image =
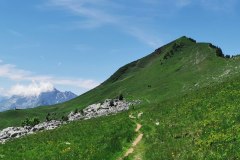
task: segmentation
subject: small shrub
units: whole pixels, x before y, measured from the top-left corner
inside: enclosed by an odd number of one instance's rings
[[[120,94],[118,98],[121,102],[124,98],[122,94]]]
[[[210,48],[216,49],[217,47],[211,43],[209,45]]]
[[[225,55],[225,58],[231,58],[230,55]]]
[[[192,39],[193,38],[188,38],[189,40],[195,43],[196,43],[196,40]]]
[[[30,121],[28,117],[26,119],[21,122],[21,126],[25,127],[23,126],[29,126],[27,125],[31,122]]]
[[[221,49],[221,48],[218,47],[210,43],[209,46],[211,48],[216,49],[216,55],[219,57],[224,57],[224,55]]]
[[[81,115],[84,115],[84,112],[82,108],[80,111],[79,111]]]
[[[38,117],[34,117],[36,118],[33,118],[33,121],[32,125],[34,126],[40,123],[40,121]]]
[[[63,117],[62,115],[62,121],[68,121],[68,119],[69,121],[68,116],[64,115]]]
[[[40,122],[39,118],[35,117],[31,119],[27,118],[23,121],[22,120],[22,124],[23,128],[25,126],[32,126],[32,127],[40,123]]]
[[[220,57],[224,57],[224,55],[221,49],[222,48],[218,48],[218,46],[216,50],[216,55]]]
[[[51,121],[50,117],[50,113],[48,113],[46,117],[46,121]]]
[[[76,108],[74,111],[75,114],[79,112],[80,111]]]
[[[46,121],[56,120],[57,119],[56,114],[57,113],[48,113],[46,117]]]
[[[164,56],[163,58],[166,60],[169,58],[171,58],[171,56],[170,52],[167,52]]]
[[[109,104],[112,108],[114,105],[114,101],[112,99],[109,103]]]
[[[181,50],[182,47],[184,47],[184,43],[177,44],[179,43],[174,43],[172,49],[173,53],[174,52]]]

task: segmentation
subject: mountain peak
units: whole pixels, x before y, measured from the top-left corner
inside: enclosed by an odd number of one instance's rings
[[[0,111],[12,109],[16,108],[18,109],[35,108],[33,107],[43,106],[52,105],[65,102],[77,97],[77,95],[69,91],[62,92],[55,88],[52,90],[40,93],[37,97],[36,95],[28,96],[30,95],[24,96],[23,95],[19,96],[15,95],[11,97],[7,98],[1,100],[0,103],[1,106]]]
[[[183,36],[173,41],[174,42],[180,42],[189,44],[190,42],[190,44],[194,43],[198,43],[197,42],[195,39],[185,36]]]
[[[142,70],[146,70],[151,68],[156,67],[156,70],[162,70],[165,65],[169,66],[169,68],[174,68],[174,66],[188,66],[194,65],[193,66],[199,65],[203,62],[210,59],[215,59],[219,57],[223,58],[224,56],[220,48],[215,46],[210,43],[197,43],[197,41],[192,38],[185,36],[183,36],[157,49],[152,53],[144,57],[130,63],[122,67],[109,78],[103,84],[110,82],[112,83],[117,81],[121,81],[130,77],[134,76]]]

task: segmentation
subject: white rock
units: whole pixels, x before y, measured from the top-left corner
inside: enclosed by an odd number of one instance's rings
[[[71,112],[68,116],[68,121],[74,121],[78,120],[83,119],[85,120],[102,116],[105,116],[111,114],[115,114],[129,109],[129,106],[140,103],[140,101],[128,102],[127,101],[113,100],[114,106],[110,106],[110,102],[113,101],[109,99],[106,99],[103,104],[97,103],[99,104],[94,104],[90,105],[84,109],[83,110],[83,114],[79,113]],[[21,127],[10,127],[6,128],[1,131],[0,132],[0,143],[4,143],[8,140],[13,138],[17,138],[21,137],[25,135],[33,134],[39,131],[46,130],[52,130],[58,127],[63,124],[65,124],[68,122],[64,122],[54,120],[50,121],[41,123],[38,124],[33,127],[29,126]],[[128,117],[133,118],[131,115]],[[158,124],[155,125],[159,125],[159,121]]]

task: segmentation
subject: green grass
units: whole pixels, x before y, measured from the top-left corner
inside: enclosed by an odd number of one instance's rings
[[[53,159],[79,159],[94,160],[115,159],[120,156],[124,149],[132,141],[135,136],[134,129],[136,124],[128,120],[127,112],[119,114],[118,116],[109,116],[91,120],[74,122],[68,125],[65,125],[55,130],[50,131],[46,131],[33,135],[28,136],[9,142],[4,145],[0,145],[0,159],[9,159],[7,160],[24,159],[30,160],[32,159],[36,160],[37,159],[41,160],[46,159],[46,160]]]
[[[204,88],[177,98],[159,103],[144,106],[135,112],[144,111],[141,121],[143,125],[144,139],[144,148],[143,159],[149,160],[166,159],[183,159],[181,160],[190,159],[240,159],[240,138],[239,134],[240,130],[240,114],[239,110],[240,98],[240,78],[236,78],[225,82],[218,85]],[[157,121],[161,124],[159,126],[155,125]]]
[[[209,43],[194,43],[185,36],[162,47],[151,54],[143,58],[122,67],[100,86],[66,103],[48,107],[40,107],[33,109],[14,111],[9,111],[0,113],[0,129],[12,125],[20,125],[20,122],[26,117],[38,117],[43,121],[47,114],[54,112],[60,117],[77,108],[83,108],[90,104],[103,101],[107,98],[113,98],[122,93],[127,100],[139,99],[143,102],[133,110],[112,116],[104,117],[87,121],[81,121],[72,123],[61,127],[53,131],[48,131],[26,137],[10,142],[5,145],[0,145],[0,160],[3,154],[5,159],[31,159],[32,156],[35,159],[104,159],[108,160],[115,159],[122,155],[136,135],[134,132],[135,122],[140,123],[144,126],[141,130],[144,134],[143,140],[136,149],[134,154],[127,158],[132,159],[139,156],[143,159],[149,160],[166,159],[240,159],[240,114],[239,110],[240,98],[240,79],[239,74],[240,58],[227,59],[216,56],[216,49],[209,47]],[[131,113],[137,115],[140,111],[144,112],[141,118],[133,122],[127,117]],[[164,58],[166,54],[175,54],[170,57]],[[12,152],[17,149],[19,152],[13,156]],[[70,142],[71,146],[66,146],[64,142]],[[155,122],[159,122],[158,127]]]
[[[168,98],[174,97],[202,87],[225,81],[226,77],[235,77],[239,72],[239,66],[240,59],[237,58],[233,59],[227,59],[216,56],[216,49],[210,48],[208,43],[195,43],[186,38],[185,36],[162,47],[151,54],[127,65],[121,68],[102,84],[94,89],[68,102],[53,106],[48,106],[31,109],[16,111],[8,111],[0,113],[0,129],[10,126],[15,126],[20,125],[21,120],[27,117],[38,117],[42,120],[45,120],[46,115],[49,113],[56,113],[58,118],[60,118],[76,108],[84,108],[88,105],[102,101],[108,98],[113,98],[122,93],[128,100],[139,99],[150,103],[160,102]],[[173,50],[174,55],[164,60],[164,56]],[[176,49],[175,44],[182,44],[182,47]]]
[[[83,121],[74,122],[52,131],[47,131],[15,140],[4,145],[0,145],[0,156],[4,155],[4,159],[31,159],[32,156],[35,159],[101,159],[111,160],[121,156],[136,136],[134,132],[135,123],[127,117],[130,113],[136,116],[139,112],[143,112],[142,117],[133,121],[143,124],[141,131],[144,135],[143,140],[132,155],[127,159],[133,159],[136,155],[147,160],[170,159],[236,159],[240,158],[240,139],[239,135],[240,129],[240,114],[239,110],[240,98],[240,76],[216,85],[199,89],[197,92],[193,91],[188,93],[159,103],[143,104],[128,111],[120,114]],[[72,145],[65,145],[67,141]],[[159,125],[155,124],[159,121]]]

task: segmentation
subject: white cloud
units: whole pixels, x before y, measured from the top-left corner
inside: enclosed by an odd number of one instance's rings
[[[142,31],[142,30],[138,28],[132,27],[132,28],[128,30],[128,33],[135,37],[139,40],[145,43],[153,48],[157,48],[157,47],[161,46],[162,42],[157,38],[153,36],[152,35]]]
[[[30,73],[30,72],[16,68],[16,66],[11,64],[0,64],[0,77],[9,78],[7,79],[16,80],[21,80],[27,78]]]
[[[19,84],[11,88],[7,93],[9,95],[35,95],[39,93],[40,91],[51,88],[51,84],[55,86],[55,85],[68,86],[75,87],[81,89],[88,90],[93,88],[99,85],[99,82],[98,82],[94,80],[77,78],[61,77],[57,77],[46,75],[36,75],[29,71],[18,69],[15,65],[9,64],[0,64],[0,78],[5,78],[10,80],[13,82],[18,82],[31,83],[28,85],[21,85]],[[0,95],[4,95],[3,91]],[[3,89],[7,90],[6,88]]]
[[[133,1],[132,0],[129,7],[127,2],[106,0],[47,0],[48,3],[45,6],[66,11],[71,14],[79,17],[79,21],[71,23],[71,29],[91,29],[99,27],[106,25],[111,25],[132,36],[151,47],[159,47],[161,39],[157,34],[153,34],[151,28],[146,19],[154,19],[153,16],[160,17],[166,17],[173,14],[177,14],[181,10],[185,9],[185,7],[198,6],[203,9],[220,12],[233,12],[236,6],[237,0],[171,0],[167,1],[163,0],[140,0],[136,2]],[[161,30],[156,32],[162,32]]]
[[[187,6],[191,4],[192,0],[176,0],[176,3],[178,7],[183,7]]]
[[[53,84],[64,85],[73,86],[85,89],[91,89],[99,85],[100,84],[96,81],[92,80],[74,79],[60,79],[54,78],[49,80],[51,81],[49,82],[55,83]]]
[[[192,5],[196,5],[201,7],[205,9],[207,9],[213,11],[223,11],[228,12],[232,10],[236,7],[236,5],[238,2],[238,0],[167,0],[169,1],[161,0],[141,0],[147,4],[151,4],[160,7],[164,7],[169,6],[167,7],[168,9],[170,5],[173,9],[177,10],[175,9],[179,8],[177,9],[181,9],[187,6]],[[176,8],[173,7],[178,7]]]
[[[11,95],[28,96],[37,96],[41,94],[43,92],[45,92],[52,91],[54,88],[53,84],[52,84],[48,82],[40,82],[38,83],[34,81],[28,85],[23,85],[19,84],[15,85],[12,87],[10,89],[7,93],[7,95],[11,96]]]
[[[134,37],[140,41],[154,48],[159,46],[160,39],[155,34],[151,34],[149,29],[142,29],[144,28],[136,24],[136,20],[139,16],[134,16],[132,17],[127,15],[123,15],[122,13],[117,14],[117,9],[126,7],[127,6],[122,7],[121,4],[112,1],[106,0],[48,0],[47,7],[59,8],[65,10],[81,18],[81,21],[73,23],[76,24],[71,26],[72,29],[90,29],[107,25],[112,25],[117,28],[126,33]]]
[[[60,0],[49,0],[48,2],[48,6],[58,7],[62,7],[61,8],[71,12],[76,15],[80,16],[84,16],[90,19],[91,20],[84,21],[87,23],[85,24],[82,23],[82,25],[93,27],[93,25],[99,26],[101,24],[112,23],[116,23],[117,21],[114,17],[106,13],[97,7],[98,6],[104,3],[108,3],[110,1],[102,0]]]
[[[236,0],[172,0],[169,2],[176,4],[176,7],[179,7],[180,9],[191,5],[199,6],[204,9],[206,9],[210,11],[223,12],[231,12],[235,10],[236,5],[238,1]]]
[[[23,37],[23,34],[17,31],[12,29],[8,29],[7,31],[12,35],[18,37]]]
[[[238,1],[236,0],[199,0],[201,5],[206,9],[210,10],[217,11],[231,12],[235,10],[236,5]]]

